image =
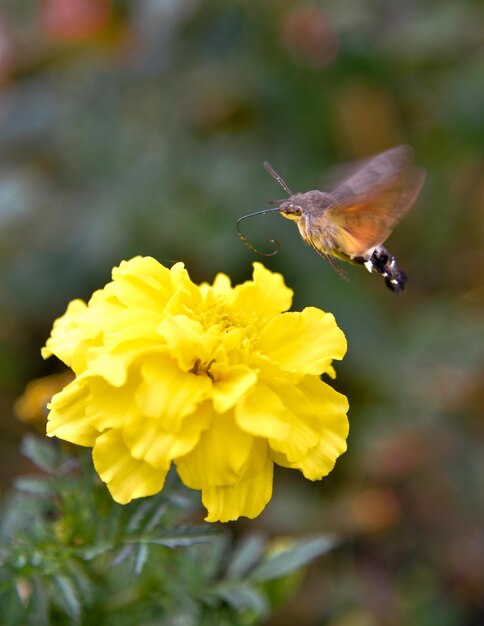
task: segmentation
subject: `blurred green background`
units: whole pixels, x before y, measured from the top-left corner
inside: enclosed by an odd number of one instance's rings
[[[136,254],[152,255],[162,262],[184,260],[194,281],[210,280],[221,270],[237,282],[249,278],[255,256],[238,240],[234,221],[243,214],[267,207],[267,200],[285,195],[261,166],[267,158],[296,192],[321,187],[330,168],[407,142],[415,148],[415,161],[429,172],[419,203],[399,225],[387,244],[409,276],[407,291],[399,298],[387,290],[381,278],[349,266],[347,283],[301,241],[296,227],[274,213],[245,223],[247,235],[256,246],[271,237],[281,241],[280,255],[264,262],[270,269],[282,272],[295,293],[295,310],[311,305],[333,312],[348,338],[349,354],[337,368],[336,388],[350,397],[350,448],[327,479],[312,485],[294,472],[277,472],[274,498],[258,521],[239,523],[240,533],[259,528],[273,535],[334,531],[345,539],[340,548],[313,566],[299,595],[272,617],[270,624],[313,626],[477,626],[484,623],[483,441],[484,167],[484,13],[480,0],[327,0],[323,2],[214,0],[0,0],[0,381],[2,489],[6,490],[15,476],[32,469],[19,453],[20,437],[32,427],[15,420],[13,405],[29,380],[61,370],[57,363],[41,361],[39,351],[54,321],[72,297],[86,297],[109,280],[111,267]]]

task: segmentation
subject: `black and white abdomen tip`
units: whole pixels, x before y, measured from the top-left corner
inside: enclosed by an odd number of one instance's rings
[[[398,268],[395,257],[384,247],[380,245],[375,248],[370,258],[366,260],[362,259],[353,259],[363,264],[371,272],[375,271],[379,273],[384,277],[387,287],[395,293],[399,293],[404,290],[407,279],[407,275]]]

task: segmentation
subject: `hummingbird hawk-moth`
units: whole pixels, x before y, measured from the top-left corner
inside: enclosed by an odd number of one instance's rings
[[[365,266],[370,273],[375,271],[384,277],[386,285],[395,293],[400,293],[404,288],[407,278],[406,274],[398,268],[395,258],[383,245],[395,226],[414,204],[425,180],[425,170],[412,165],[413,150],[409,146],[401,145],[386,151],[371,158],[355,172],[329,193],[317,190],[293,194],[285,182],[269,163],[265,162],[264,167],[288,194],[289,198],[270,202],[274,207],[243,216],[236,223],[241,240],[253,251],[264,256],[272,256],[278,252],[279,242],[269,240],[277,246],[273,252],[267,253],[258,250],[250,244],[240,229],[240,222],[249,217],[273,211],[277,211],[286,218],[296,222],[303,240],[312,247],[335,267],[331,257]]]

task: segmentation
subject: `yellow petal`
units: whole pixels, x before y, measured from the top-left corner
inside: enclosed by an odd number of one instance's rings
[[[158,328],[158,332],[166,344],[169,353],[173,358],[177,360],[180,368],[185,371],[190,371],[194,366],[197,361],[203,363],[209,363],[212,358],[213,352],[219,341],[219,333],[214,329],[215,332],[206,331],[200,322],[192,319],[184,315],[172,315],[163,319]]]
[[[189,453],[199,441],[202,431],[209,427],[213,418],[213,411],[210,402],[206,402],[193,413],[183,419],[182,426],[177,434],[161,430],[159,420],[143,417],[139,415],[132,416],[126,423],[123,429],[123,439],[135,459],[143,459],[152,466],[158,469],[169,469],[172,460]]]
[[[90,393],[87,412],[92,423],[96,428],[98,432],[102,432],[108,429],[115,428],[122,428],[126,421],[133,415],[139,414],[135,402],[135,393],[138,387],[139,378],[133,376],[126,384],[120,387],[115,387],[110,384],[102,377],[94,376],[86,378]]]
[[[90,342],[95,341],[97,337],[100,333],[100,329],[89,329],[88,331],[82,327],[82,322],[88,306],[81,300],[77,299],[70,302],[64,315],[55,320],[51,334],[41,352],[43,358],[47,358],[54,354],[67,365],[79,373],[85,366],[85,351]]]
[[[86,381],[76,379],[68,385],[60,392],[54,395],[51,402],[47,425],[47,436],[54,436],[69,442],[84,446],[92,446],[98,433],[95,424],[96,420],[87,416],[88,403],[90,392]]]
[[[347,416],[348,404],[346,397],[333,389],[317,377],[307,376],[299,387],[312,405],[315,417],[319,420],[319,442],[313,447],[309,448],[307,452],[303,457],[293,461],[289,459],[287,454],[281,452],[280,445],[278,450],[271,444],[271,458],[277,463],[284,466],[301,470],[306,478],[313,480],[317,480],[328,474],[334,466],[336,460],[346,449],[346,439],[348,435],[349,427]]]
[[[235,423],[230,414],[215,415],[210,429],[202,433],[199,443],[191,453],[177,460],[178,472],[183,482],[190,488],[197,489],[211,485],[228,485],[235,484],[247,470],[247,465],[252,463],[251,458],[256,441],[253,437],[241,431]],[[252,468],[254,472],[261,468]]]
[[[292,301],[293,291],[286,286],[282,275],[278,273],[274,273],[267,270],[261,263],[254,263],[253,280],[235,287],[234,291],[235,297],[232,306],[235,311],[248,314],[251,319],[259,326],[264,321],[290,308]]]
[[[338,416],[345,415],[348,410],[349,406],[346,396],[338,392],[325,382],[316,376],[306,376],[298,387],[300,389],[312,405],[313,409],[318,416],[322,424],[324,424],[328,416]]]
[[[113,429],[99,436],[96,440],[93,450],[93,459],[95,468],[100,477],[107,485],[114,500],[121,504],[125,504],[136,498],[152,495],[162,490],[167,471],[155,469],[143,460],[134,459],[131,455],[122,438],[120,431]]]
[[[120,311],[110,319],[105,328],[103,345],[108,350],[113,350],[120,347],[130,350],[154,346],[158,346],[162,343],[157,329],[163,316],[158,312],[150,310],[143,310],[136,308],[129,308]]]
[[[130,308],[146,309],[150,311],[162,312],[165,306],[176,290],[176,286],[173,285],[171,271],[152,258],[138,256],[128,261],[124,261],[112,271],[113,282],[105,287],[109,292],[115,295],[124,306]]]
[[[287,410],[280,397],[265,384],[259,383],[239,401],[235,410],[235,416],[237,423],[242,430],[255,436],[278,439],[279,440],[286,440],[291,430],[291,425],[287,420]]]
[[[326,431],[320,442],[316,447],[309,450],[306,456],[292,465],[293,468],[300,469],[305,477],[310,480],[318,480],[330,473],[334,466],[338,457],[346,451],[347,447],[345,439],[346,436],[341,426],[336,423],[332,426],[328,424]],[[340,436],[333,435],[332,441],[328,439],[328,434],[332,429],[335,434],[335,430],[339,427],[342,432]]]
[[[42,351],[44,359],[54,353],[78,374],[82,373],[87,368],[87,353],[94,346],[102,346],[104,331],[109,323],[122,308],[118,301],[109,296],[104,290],[97,290],[92,296],[87,305],[80,300],[75,300],[70,303],[64,315],[55,321],[51,335]]]
[[[89,300],[87,309],[83,317],[82,322],[84,327],[104,331],[115,314],[125,309],[124,307],[113,294],[109,293],[109,283],[107,286],[94,292]]]
[[[126,383],[128,374],[128,368],[135,355],[131,352],[127,353],[123,350],[119,351],[108,352],[102,347],[98,348],[91,348],[89,351],[88,361],[89,373],[94,376],[98,376],[104,378],[107,383],[115,387],[121,387]],[[139,351],[136,351],[136,356],[139,356]]]
[[[200,292],[200,288],[191,281],[187,271],[182,263],[176,263],[171,267],[170,271],[172,283],[176,289],[174,294],[170,299],[165,308],[165,314],[183,313],[187,314],[197,309],[200,305],[202,301],[202,296]]]
[[[211,367],[210,371],[213,376],[215,381],[212,393],[213,405],[216,412],[223,413],[229,410],[238,402],[251,386],[255,384],[257,380],[257,375],[248,367],[244,365],[230,366],[220,363],[214,363]]]
[[[122,427],[126,418],[136,410],[133,404],[135,385],[129,385],[119,388],[112,387],[103,378],[84,376],[76,379],[52,398],[47,426],[47,434],[79,445],[92,446],[99,433],[109,428]]]
[[[337,326],[333,315],[312,307],[307,307],[300,313],[284,313],[274,318],[267,323],[261,332],[255,347],[268,358],[285,370],[317,375],[321,374],[328,369],[333,359],[340,359],[344,356],[347,347],[345,335]]]
[[[220,296],[224,296],[230,299],[233,297],[233,291],[230,278],[226,274],[220,273],[215,277],[213,284],[212,290],[215,295]]]
[[[273,463],[267,459],[264,467],[257,473],[242,479],[236,484],[229,486],[215,486],[202,488],[202,501],[208,512],[205,521],[210,522],[224,522],[235,520],[242,515],[251,519],[258,516],[263,510],[272,497],[273,473]]]
[[[197,406],[210,396],[212,387],[212,380],[204,373],[197,374],[180,370],[177,363],[169,356],[161,352],[145,356],[141,364],[141,371],[142,381],[136,394],[136,401],[140,411],[147,416],[158,418],[161,429],[171,432],[178,432],[183,417],[194,412]]]
[[[155,350],[164,345],[164,341],[159,335],[157,330],[161,317],[158,312],[148,311],[137,309],[125,309],[112,316],[106,327],[102,346],[90,348],[87,352],[87,361],[90,373],[105,378],[111,385],[120,386],[126,382],[129,368],[135,359],[141,357],[144,353]]]
[[[286,409],[285,419],[290,428],[286,438],[276,437],[269,437],[269,444],[272,450],[283,452],[288,462],[294,462],[305,456],[309,450],[318,444],[320,439],[320,421],[314,410],[313,406],[300,388],[287,384],[283,381],[271,381],[271,389],[276,393]]]

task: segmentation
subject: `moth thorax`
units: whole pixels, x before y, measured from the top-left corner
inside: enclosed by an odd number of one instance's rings
[[[301,207],[304,214],[311,215],[315,217],[321,217],[321,216],[325,210],[336,203],[335,199],[331,194],[317,190],[313,190],[302,194],[298,194],[298,205]]]

